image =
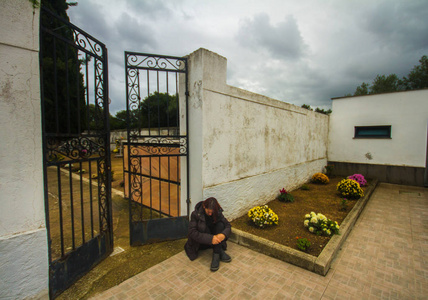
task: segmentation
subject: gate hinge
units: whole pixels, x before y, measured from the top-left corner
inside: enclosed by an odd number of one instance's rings
[[[189,91],[186,91],[185,94],[186,96],[190,96],[190,95]]]

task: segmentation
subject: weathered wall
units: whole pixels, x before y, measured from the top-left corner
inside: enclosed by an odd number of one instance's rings
[[[335,172],[348,171],[353,168],[357,171],[365,170],[367,176],[373,176],[379,178],[379,180],[394,183],[422,185],[427,156],[428,95],[428,90],[409,91],[355,97],[339,98],[333,99],[332,112],[330,119],[328,158],[335,166]],[[391,125],[391,139],[384,139],[354,138],[354,126],[373,126],[375,125]],[[387,170],[384,166],[389,166]]]
[[[18,299],[46,292],[48,287],[48,267],[43,188],[43,178],[42,155],[39,63],[38,53],[39,21],[39,9],[34,9],[30,1],[2,0],[0,4],[0,138],[0,210],[0,298]]]
[[[263,204],[275,198],[280,188],[284,187],[289,190],[294,189],[309,179],[312,174],[322,170],[327,160],[328,116],[310,111],[296,106],[233,87],[226,84],[226,74],[227,64],[226,59],[205,49],[200,49],[189,56],[190,118],[190,135],[191,187],[192,207],[199,201],[211,196],[216,197],[224,208],[227,216],[231,219],[238,217],[255,205]]]

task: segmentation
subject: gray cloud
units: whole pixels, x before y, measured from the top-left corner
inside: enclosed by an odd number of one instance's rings
[[[331,105],[330,98],[354,92],[355,88],[364,81],[371,82],[377,74],[396,74],[404,77],[424,54],[428,54],[428,17],[428,2],[416,0],[343,1],[337,0],[324,1],[312,0],[301,2],[289,0],[271,0],[263,2],[248,0],[229,1],[225,0],[209,1],[188,0],[166,1],[138,0],[80,0],[78,6],[70,9],[69,15],[72,22],[105,43],[109,51],[109,65],[111,108],[112,112],[124,109],[125,97],[124,74],[124,50],[183,56],[201,47],[214,51],[228,59],[228,80],[229,84],[297,105],[306,104],[327,108]]]
[[[428,7],[426,1],[414,1],[396,2],[386,1],[377,5],[373,10],[368,12],[363,24],[365,29],[374,34],[377,39],[382,42],[381,46],[394,47],[399,51],[413,51],[428,48]]]
[[[125,44],[129,49],[126,50],[135,51],[139,51],[139,49],[146,49],[150,51],[156,48],[157,44],[156,37],[156,31],[154,27],[151,23],[144,21],[144,18],[140,19],[133,17],[126,12],[123,12],[115,24],[116,24],[115,31],[116,29],[116,34],[114,36],[115,40],[114,43],[123,47]]]
[[[303,56],[306,46],[301,35],[295,19],[291,16],[287,16],[284,21],[280,22],[276,26],[271,25],[269,16],[264,13],[255,15],[253,19],[246,19],[242,21],[236,37],[242,46],[248,47],[266,48],[271,54],[288,59],[298,59]]]
[[[134,0],[127,0],[126,5],[127,9],[141,15],[141,16],[148,17],[151,19],[162,18],[166,18],[170,17],[172,13],[170,9],[165,5],[165,1],[153,0],[148,1]]]

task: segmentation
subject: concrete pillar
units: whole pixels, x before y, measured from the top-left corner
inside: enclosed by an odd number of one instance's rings
[[[206,49],[201,48],[196,51],[188,55],[188,65],[189,105],[188,109],[189,125],[189,137],[190,181],[190,197],[191,201],[190,208],[190,213],[199,201],[203,200],[203,190],[204,186],[203,181],[203,130],[205,125],[203,121],[203,101],[206,90],[211,90],[222,91],[226,87],[227,67],[227,59]]]
[[[1,0],[0,6],[0,146],[0,299],[21,299],[29,297],[42,297],[48,295],[48,252],[44,205],[43,184],[41,114],[39,63],[39,9],[34,7],[30,0]]]

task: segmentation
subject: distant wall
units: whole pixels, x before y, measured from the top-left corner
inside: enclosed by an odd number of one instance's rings
[[[334,164],[334,173],[347,176],[351,172],[359,172],[371,177],[376,177],[381,181],[393,183],[417,185],[423,185],[427,159],[428,95],[428,90],[409,91],[355,97],[334,98],[332,108],[333,112],[330,117],[328,157],[331,164]],[[391,125],[391,139],[367,138],[354,138],[354,126],[376,126],[378,125]]]
[[[327,161],[328,116],[310,111],[290,104],[230,86],[226,84],[227,60],[223,57],[204,49],[200,49],[189,56],[189,85],[190,89],[189,108],[189,117],[190,129],[189,133],[191,208],[199,201],[211,196],[217,197],[229,218],[233,219],[247,212],[249,208],[266,203],[276,197],[282,187],[291,190],[296,188],[308,180],[313,173],[322,171]]]
[[[43,293],[47,296],[48,286],[48,251],[45,219],[43,183],[42,148],[39,61],[39,10],[33,8],[30,1],[2,0],[0,4],[0,138],[0,215],[0,299],[20,299]]]
[[[178,128],[176,127],[161,127],[160,130],[160,134],[159,132],[159,128],[153,128],[151,129],[143,128],[141,132],[141,135],[162,135],[164,136],[169,134],[170,135],[178,135]],[[118,130],[112,130],[110,133],[110,150],[114,150],[116,147],[116,140],[126,140],[127,138],[127,130],[125,129],[120,129]]]

